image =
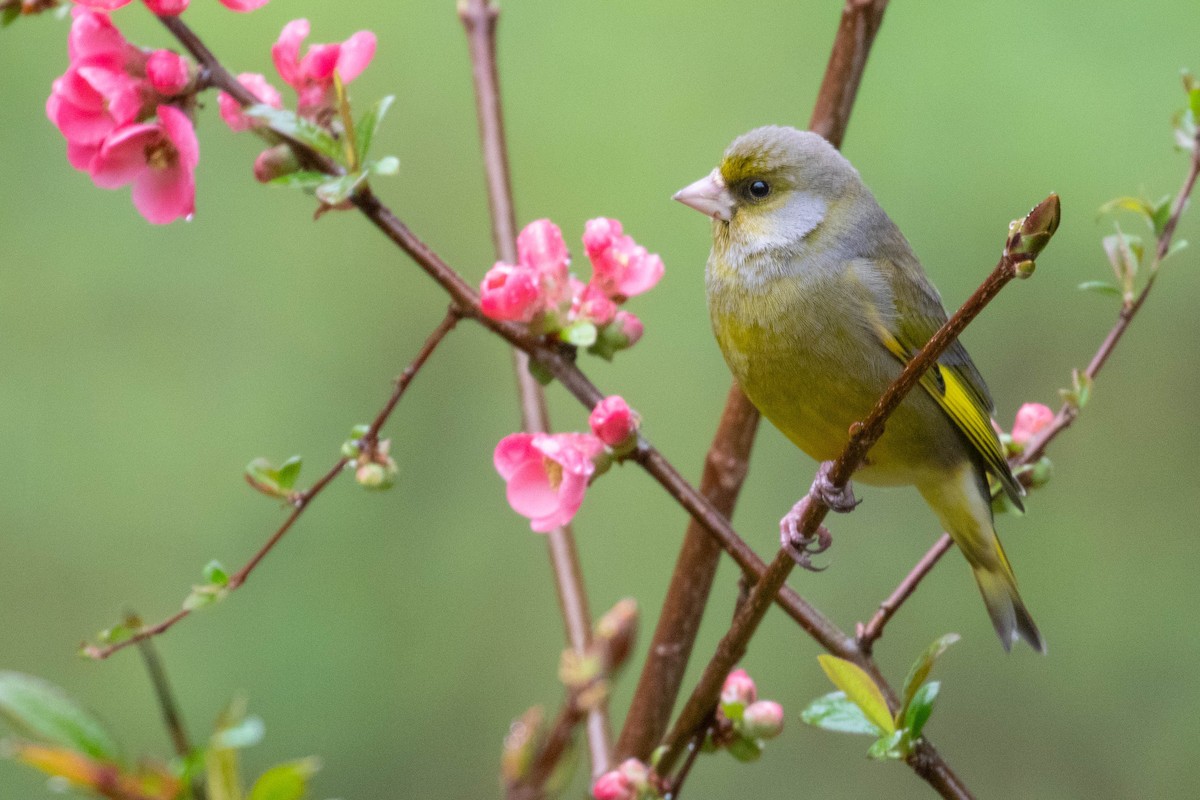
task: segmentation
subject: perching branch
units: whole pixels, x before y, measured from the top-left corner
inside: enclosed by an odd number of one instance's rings
[[[1134,299],[1123,302],[1116,321],[1096,351],[1083,374],[1090,381],[1096,378],[1146,300],[1160,265],[1170,251],[1176,228],[1200,174],[1200,134],[1193,147],[1187,175],[1172,204],[1170,215],[1157,239],[1154,258],[1146,284]],[[943,533],[885,601],[867,624],[858,630],[859,648],[869,656],[873,643],[881,637],[886,624],[953,544],[948,534]],[[1051,423],[1029,442],[1022,453],[1010,463],[1013,468],[1034,464],[1041,459],[1050,443],[1074,423],[1080,413],[1077,405],[1064,403]]]
[[[293,510],[280,526],[242,568],[229,577],[226,589],[231,593],[244,584],[254,569],[273,549],[319,494],[344,470],[350,459],[342,457],[320,478],[309,488],[295,494],[290,500]],[[427,338],[414,360],[396,379],[393,392],[362,438],[363,444],[374,444],[382,427],[411,383],[438,345],[457,323],[460,315],[453,307]],[[192,610],[186,607],[155,625],[138,627],[129,637],[105,646],[89,645],[82,648],[82,654],[97,660],[104,659],[118,651],[163,633],[191,614]]]
[[[646,760],[666,731],[704,613],[721,552],[701,522],[690,520],[654,635],[626,721],[617,744],[618,759],[631,756]],[[844,7],[827,68],[808,127],[837,146],[841,144],[873,41],[881,23],[888,0],[850,0]],[[725,517],[730,519],[747,474],[760,414],[735,382],[731,386],[717,431],[707,453],[700,485],[701,494]]]
[[[848,443],[826,474],[834,488],[844,488],[871,448],[883,434],[885,421],[937,359],[1010,280],[1024,273],[1057,227],[1059,215],[1058,195],[1051,195],[1018,223],[1014,223],[999,263],[976,291],[905,366],[879,399],[865,420],[852,426]],[[732,625],[719,644],[667,739],[667,750],[658,761],[657,770],[660,775],[668,775],[692,736],[705,722],[715,705],[725,678],[745,653],[748,643],[773,600],[796,563],[788,550],[781,548],[775,559],[738,610]],[[815,536],[830,508],[821,496],[810,492],[805,499],[798,529],[801,537],[810,539]],[[934,787],[949,792],[952,787]],[[946,796],[962,796],[959,791]]]
[[[467,35],[492,221],[493,239],[498,259],[509,263],[517,263],[516,223],[496,59],[495,32],[500,11],[488,0],[461,0],[458,11]],[[571,525],[564,525],[547,533],[548,553],[554,575],[568,643],[578,653],[584,653],[591,642],[591,619],[584,582]],[[528,370],[528,355],[515,348],[513,354],[523,428],[527,432],[549,432],[550,423],[543,390]],[[606,703],[602,702],[587,710],[587,737],[593,778],[608,771],[610,758],[609,729]]]

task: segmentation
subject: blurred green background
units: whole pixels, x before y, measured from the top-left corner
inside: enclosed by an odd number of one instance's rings
[[[66,24],[44,16],[0,31],[0,343],[0,667],[36,673],[66,687],[109,721],[131,751],[170,752],[140,662],[132,651],[97,665],[74,656],[76,644],[133,608],[151,620],[172,612],[211,557],[237,567],[281,520],[281,509],[241,483],[247,460],[304,454],[308,480],[333,461],[352,424],[369,420],[445,305],[433,283],[354,214],[330,214],[314,225],[309,198],[250,180],[257,141],[225,130],[210,96],[198,123],[202,146],[197,219],[157,229],[141,221],[124,192],[102,192],[65,163],[63,142],[42,111],[51,80],[64,70]],[[201,736],[226,700],[241,692],[267,723],[267,740],[247,755],[249,772],[307,753],[324,758],[314,797],[496,797],[498,755],[509,721],[532,703],[557,708],[556,665],[563,638],[542,540],[508,509],[490,458],[495,441],[518,426],[508,354],[500,342],[465,323],[421,375],[388,428],[401,472],[391,493],[370,495],[348,480],[333,485],[238,595],[182,624],[159,642],[192,729]],[[1194,722],[1200,706],[1196,508],[1197,252],[1173,260],[1076,427],[1054,445],[1055,481],[999,527],[1051,654],[1000,651],[968,571],[953,554],[889,627],[878,657],[896,681],[928,641],[949,630],[964,636],[938,667],[944,690],[927,732],[980,797],[1101,798],[1195,796]],[[1175,193],[1187,163],[1172,147],[1170,117],[1183,102],[1177,71],[1199,65],[1200,7],[1192,0],[966,3],[902,0],[889,10],[863,83],[844,149],[918,251],[949,306],[960,302],[993,264],[1008,222],[1052,190],[1062,194],[1064,224],[1034,279],[1007,290],[965,336],[1008,424],[1022,401],[1054,402],[1072,367],[1084,365],[1115,316],[1114,300],[1076,291],[1078,282],[1109,277],[1095,209],[1114,195]],[[613,215],[668,265],[661,287],[629,304],[647,323],[646,339],[611,366],[589,357],[583,367],[604,390],[625,394],[645,418],[645,432],[694,481],[730,381],[709,332],[701,276],[709,239],[704,219],[668,200],[674,190],[709,171],[731,137],[758,124],[807,122],[839,16],[839,1],[757,3],[511,0],[501,22],[501,67],[519,217],[552,216],[576,246],[586,218]],[[473,282],[493,262],[465,45],[452,2],[274,3],[247,17],[199,0],[186,17],[234,70],[271,72],[268,48],[288,18],[309,14],[316,41],[336,41],[365,26],[381,37],[376,62],[352,87],[360,105],[391,92],[399,98],[375,148],[401,157],[402,175],[378,185],[398,215]],[[928,797],[931,791],[903,766],[866,762],[867,740],[808,729],[796,716],[808,700],[829,690],[811,641],[773,610],[745,659],[764,696],[784,702],[789,728],[754,766],[705,758],[687,790],[692,797]],[[576,521],[594,611],[633,595],[645,611],[644,650],[685,525],[685,515],[634,466],[598,481]],[[865,489],[860,511],[835,521],[831,568],[792,583],[845,627],[865,619],[938,533],[915,492]],[[778,519],[809,483],[814,465],[764,426],[735,523],[760,553],[775,549]],[[697,653],[706,658],[729,617],[737,572],[725,563]],[[43,779],[20,766],[0,762],[0,797],[47,797]],[[137,4],[115,16],[130,38],[148,46],[173,44]],[[584,429],[586,412],[556,387],[550,393],[557,428]],[[621,710],[637,679],[627,673],[613,701]],[[1196,239],[1200,224],[1189,218],[1179,233]]]

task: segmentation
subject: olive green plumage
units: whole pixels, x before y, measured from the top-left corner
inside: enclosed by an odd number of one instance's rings
[[[820,461],[836,459],[847,442],[849,425],[863,417],[909,359],[948,318],[939,297],[909,245],[846,159],[818,135],[781,126],[755,129],[732,142],[714,173],[679,192],[675,198],[713,217],[713,246],[706,273],[708,303],[715,336],[735,378],[761,413],[807,454]],[[971,564],[996,631],[1006,649],[1019,637],[1041,652],[1046,646],[1018,594],[1016,582],[993,527],[986,474],[991,473],[1018,506],[1022,490],[1010,472],[991,422],[992,402],[986,385],[962,344],[954,343],[889,419],[885,432],[854,480],[875,485],[915,485]]]

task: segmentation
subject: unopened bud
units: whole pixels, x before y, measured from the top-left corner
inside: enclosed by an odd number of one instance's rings
[[[784,712],[782,706],[777,702],[766,700],[762,700],[753,703],[746,707],[741,723],[741,731],[744,736],[753,739],[762,740],[774,738],[782,732],[784,719]]]
[[[1032,209],[1027,216],[1010,226],[1010,235],[1006,249],[1011,257],[1022,257],[1031,261],[1043,250],[1053,236],[1059,225],[1061,213],[1060,202],[1058,194],[1052,194]]]
[[[355,472],[355,478],[358,483],[365,488],[375,490],[380,490],[388,488],[393,485],[395,477],[398,472],[398,468],[392,459],[387,458],[384,462],[373,461],[359,465]]]
[[[544,715],[540,707],[529,708],[519,719],[513,721],[504,740],[501,763],[501,774],[506,783],[511,785],[519,782],[525,778],[534,756]]]
[[[762,754],[762,749],[757,741],[739,736],[728,743],[727,748],[731,755],[740,762],[750,762],[758,760]]]
[[[624,664],[631,652],[636,638],[638,619],[638,611],[636,601],[631,598],[626,598],[619,601],[613,608],[603,615],[596,625],[594,641],[604,649],[607,670],[610,674]]]
[[[730,673],[724,682],[720,697],[722,707],[734,707],[739,712],[757,699],[757,691],[755,683],[745,670],[739,668]],[[728,708],[726,708],[727,715],[733,718],[741,714],[730,714]]]
[[[261,152],[254,162],[254,174],[257,181],[267,183],[284,176],[289,175],[299,170],[301,165],[290,147],[284,143],[267,149]]]
[[[637,791],[627,777],[620,770],[615,770],[602,774],[592,786],[592,797],[596,800],[637,800]]]
[[[148,58],[145,66],[146,76],[152,87],[159,93],[166,96],[174,96],[182,93],[192,81],[192,74],[187,60],[173,51],[161,49],[153,52]]]
[[[627,442],[634,434],[639,422],[638,416],[632,411],[624,399],[618,395],[611,395],[600,401],[593,410],[589,418],[589,422],[592,432],[609,447],[618,448]]]
[[[1032,260],[1024,260],[1015,265],[1014,270],[1016,277],[1022,279],[1027,279],[1033,275],[1036,269],[1036,262]]]

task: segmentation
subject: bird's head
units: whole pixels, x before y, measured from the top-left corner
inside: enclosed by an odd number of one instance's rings
[[[755,129],[737,138],[729,145],[719,166],[708,175],[677,192],[673,198],[715,219],[714,234],[718,240],[727,238],[749,251],[796,245],[820,226],[833,205],[861,185],[855,169],[822,136],[788,127],[768,126]]]

